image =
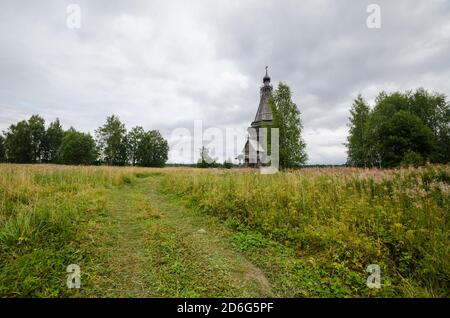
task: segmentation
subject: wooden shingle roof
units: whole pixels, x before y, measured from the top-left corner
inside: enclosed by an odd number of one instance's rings
[[[261,127],[264,123],[268,124],[272,124],[273,117],[271,108],[269,104],[269,98],[271,97],[273,88],[270,82],[270,78],[267,72],[267,66],[266,69],[266,73],[263,79],[263,84],[260,89],[260,101],[258,109],[254,120],[251,125],[253,127]]]

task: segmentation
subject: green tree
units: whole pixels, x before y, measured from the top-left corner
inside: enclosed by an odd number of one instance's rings
[[[383,91],[376,97],[375,103],[376,102],[374,109],[371,111],[364,130],[366,138],[368,166],[376,166],[380,167],[387,166],[387,162],[391,160],[386,157],[386,145],[383,145],[383,139],[386,134],[385,128],[393,123],[391,123],[393,116],[400,111],[409,111],[408,98],[403,94],[399,92],[388,94]]]
[[[117,116],[113,115],[108,117],[105,124],[96,130],[96,138],[98,150],[101,156],[101,159],[110,165],[124,165],[127,161],[127,146],[126,129],[124,125]]]
[[[450,126],[448,123],[446,126],[442,126],[439,130],[436,137],[436,145],[435,150],[432,155],[430,159],[434,162],[443,163],[450,163]],[[450,121],[450,110],[447,114],[448,121]]]
[[[389,106],[385,108],[383,103],[381,108],[377,104],[374,110],[369,117],[366,129],[366,134],[369,145],[369,161],[371,166],[392,167],[399,165],[402,161],[405,154],[411,151],[421,156],[424,160],[428,160],[434,148],[434,141],[432,132],[430,128],[426,126],[418,116],[406,110],[395,111]]]
[[[425,125],[430,128],[433,134],[433,138],[435,143],[435,147],[430,155],[429,159],[433,162],[448,163],[450,160],[450,105],[446,100],[446,96],[438,93],[430,93],[421,87],[414,92],[408,92],[407,95],[409,106],[409,110],[420,118]]]
[[[28,121],[29,130],[31,135],[31,145],[32,155],[31,162],[35,163],[37,162],[41,162],[43,158],[44,150],[45,126],[45,120],[38,115],[32,115]]]
[[[349,124],[349,135],[347,139],[348,164],[355,166],[362,166],[366,167],[369,163],[369,146],[365,130],[369,115],[371,110],[361,95],[358,95],[354,102],[350,111]]]
[[[279,83],[278,87],[269,101],[272,109],[274,128],[279,128],[279,163],[281,168],[289,168],[303,166],[307,160],[307,155],[305,151],[306,146],[301,136],[302,126],[300,116],[300,112],[296,104],[292,101],[290,88],[285,83]]]
[[[44,140],[44,161],[54,163],[58,162],[58,152],[61,145],[63,136],[64,136],[64,132],[62,127],[58,118],[50,124],[45,133]]]
[[[401,164],[412,164],[417,165],[427,161],[443,163],[448,163],[450,155],[450,108],[445,96],[437,93],[431,94],[419,87],[414,93],[410,91],[405,93],[397,92],[389,94],[382,92],[377,96],[375,106],[371,112],[360,97],[356,100],[351,110],[350,125],[350,132],[347,145],[349,157],[349,163],[361,166],[361,158],[366,161],[368,166],[392,167]],[[357,136],[363,136],[359,140]]]
[[[64,133],[58,155],[61,162],[65,164],[78,165],[87,165],[91,164],[95,161],[97,157],[96,146],[94,139],[91,135],[76,131],[74,128],[70,128],[67,132]]]
[[[15,124],[10,125],[10,126],[5,133],[5,149],[7,158],[9,162],[20,163],[28,163],[32,162],[33,154],[33,150],[31,145],[32,139],[30,129],[27,121],[23,120]]]
[[[168,158],[168,154],[169,148],[167,141],[162,137],[159,131],[153,130],[144,133],[139,143],[136,154],[136,161],[139,166],[154,167],[163,167]]]
[[[127,156],[133,166],[135,166],[137,162],[137,153],[139,145],[141,141],[145,134],[143,127],[139,126],[135,126],[137,127],[134,127],[128,132],[127,137]]]
[[[385,167],[391,167],[399,165],[406,154],[410,151],[420,154],[423,158],[427,160],[433,148],[433,137],[432,132],[421,120],[418,116],[407,111],[402,110],[396,113],[389,119],[384,122],[380,123],[380,129],[378,130],[377,141],[379,148],[381,163]]]
[[[5,162],[6,160],[6,154],[4,142],[5,142],[5,138],[0,134],[0,162]]]
[[[43,118],[38,115],[32,115],[28,121],[24,120],[10,126],[5,133],[5,144],[6,156],[10,162],[21,163],[32,163],[41,162],[43,158],[45,142],[44,143],[45,131],[45,122]]]

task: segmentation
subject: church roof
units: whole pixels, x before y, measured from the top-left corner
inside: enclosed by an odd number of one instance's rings
[[[255,118],[252,124],[253,127],[255,123],[259,123],[265,121],[270,121],[270,123],[273,119],[271,108],[268,102],[268,98],[261,98],[261,99]]]
[[[257,127],[261,126],[264,122],[268,123],[272,123],[273,117],[271,108],[269,104],[269,98],[272,93],[272,87],[270,83],[270,78],[267,72],[267,66],[266,69],[266,73],[263,79],[263,85],[261,88],[261,97],[258,109],[254,120],[251,125],[253,127]]]

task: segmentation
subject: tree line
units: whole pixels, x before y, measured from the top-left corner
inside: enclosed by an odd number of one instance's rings
[[[361,167],[380,167],[387,168],[402,165],[421,165],[427,163],[448,163],[450,159],[450,105],[445,95],[420,88],[415,91],[385,93],[379,93],[372,108],[360,94],[354,101],[350,111],[349,124],[349,134],[346,145],[348,154],[347,165]],[[96,164],[119,165],[164,166],[168,158],[168,143],[157,130],[146,131],[138,125],[129,131],[116,115],[107,117],[106,123],[95,131],[95,138],[88,133],[79,132],[72,127],[64,132],[58,118],[46,128],[44,119],[38,115],[32,115],[29,120],[24,120],[10,126],[0,137],[0,162],[29,163]],[[302,126],[298,107],[292,102],[290,88],[281,82],[269,101],[274,115],[273,127],[279,128],[280,168],[292,168],[304,165],[307,159],[305,144],[301,138]],[[203,147],[200,152],[201,158],[196,166],[202,167],[218,165],[205,159],[208,155],[207,149]]]
[[[445,95],[438,93],[431,93],[422,88],[413,91],[387,93],[382,91],[376,98],[374,107],[372,109],[360,94],[355,100],[350,110],[349,125],[349,135],[347,139],[348,165],[362,167],[393,167],[401,165],[413,165],[418,166],[427,163],[448,163],[450,159],[450,107]]]
[[[54,163],[78,165],[99,164],[117,165],[121,166],[128,165],[159,167],[164,166],[168,158],[169,145],[157,130],[145,131],[142,126],[137,126],[128,131],[118,117],[114,115],[107,117],[106,122],[95,131],[95,139],[91,134],[78,131],[72,127],[67,130],[63,129],[58,118],[46,128],[44,119],[38,115],[33,115],[27,120],[23,120],[9,126],[7,130],[0,134],[0,162],[23,163]]]
[[[168,143],[157,130],[146,131],[140,126],[134,127],[128,132],[118,117],[114,115],[107,117],[106,123],[95,131],[95,139],[88,133],[79,132],[72,127],[68,131],[63,130],[58,119],[51,123],[46,130],[44,118],[34,114],[28,121],[24,120],[10,126],[2,137],[0,133],[0,161],[19,163],[105,164],[122,166],[127,164],[143,166],[163,166],[168,158]],[[292,100],[290,87],[281,82],[269,101],[273,114],[273,127],[279,129],[279,145],[280,165],[282,169],[299,167],[304,165],[307,159],[304,142],[301,136],[302,128],[300,113],[297,106]],[[233,166],[230,160],[225,160],[223,164],[219,164],[216,159],[209,158],[208,148],[202,147],[196,167],[220,167],[229,168]],[[269,128],[268,145],[270,154],[270,130]]]

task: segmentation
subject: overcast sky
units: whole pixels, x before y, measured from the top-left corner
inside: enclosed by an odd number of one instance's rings
[[[311,163],[345,163],[346,157],[345,142],[348,130],[346,126],[349,108],[359,92],[371,103],[379,91],[407,90],[422,87],[450,95],[450,0],[363,1],[359,0],[266,1],[260,0],[168,1],[11,1],[1,0],[0,8],[0,132],[11,124],[37,113],[44,117],[47,123],[59,117],[65,128],[73,127],[91,133],[104,122],[107,115],[117,114],[128,128],[140,124],[146,129],[159,129],[176,149],[177,140],[171,135],[175,128],[193,129],[195,120],[202,120],[203,128],[247,128],[254,118],[259,102],[259,89],[267,64],[274,88],[281,80],[291,86],[294,101],[299,106],[304,127],[303,135]],[[366,7],[373,2],[381,7],[381,29],[368,29]],[[81,28],[67,28],[67,5],[76,2],[81,10]],[[171,161],[188,162],[192,160],[191,154],[171,154]],[[243,138],[238,139],[238,147],[243,146]]]

